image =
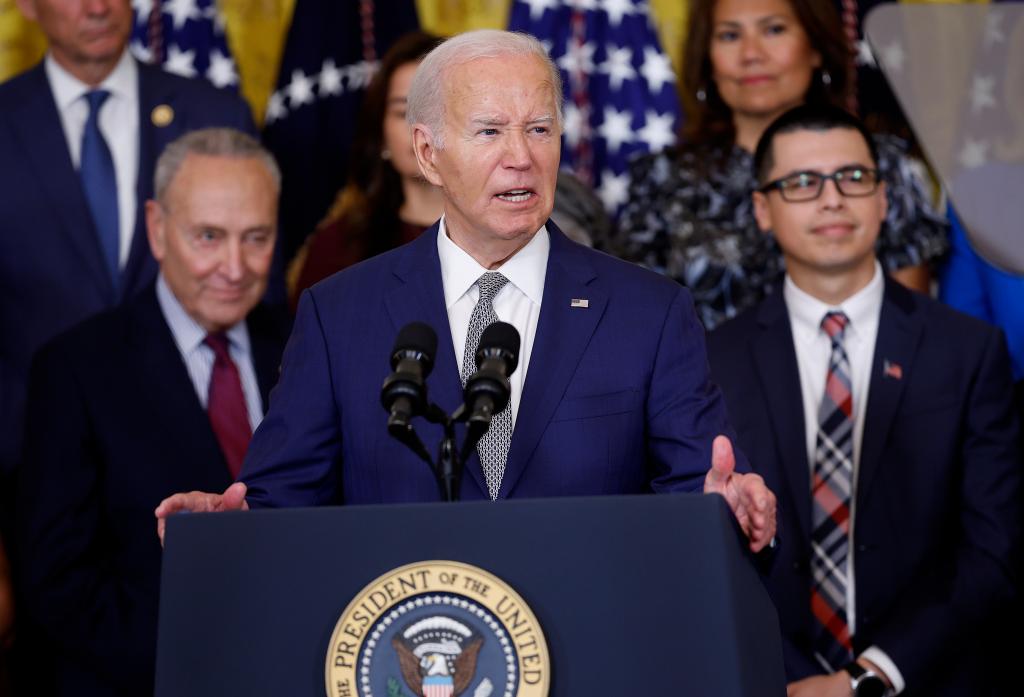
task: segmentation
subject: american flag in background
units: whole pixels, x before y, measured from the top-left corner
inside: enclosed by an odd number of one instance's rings
[[[238,88],[239,80],[237,69],[228,47],[223,18],[217,7],[216,0],[131,0],[136,16],[129,48],[139,60],[149,63],[161,64],[166,71],[186,77],[204,77],[216,86]]]
[[[616,213],[628,198],[628,161],[635,153],[661,150],[673,143],[682,115],[672,66],[668,55],[661,48],[647,2],[635,0],[515,0],[510,13],[509,30],[531,33],[543,42],[561,71],[565,92],[562,165],[593,186],[609,212]]]

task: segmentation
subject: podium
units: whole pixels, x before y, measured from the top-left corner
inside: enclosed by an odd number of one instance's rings
[[[168,521],[161,590],[156,685],[157,697],[247,695],[458,695],[459,673],[467,675],[451,640],[433,636],[474,621],[423,619],[421,603],[463,607],[506,631],[461,651],[480,663],[504,646],[511,678],[462,681],[466,697],[548,694],[563,697],[603,694],[741,697],[781,696],[786,693],[777,617],[727,505],[718,495],[659,495],[337,507],[178,515]],[[458,563],[491,574],[512,591],[491,593],[492,603],[443,598],[435,589],[444,572],[429,577],[436,584],[429,589],[414,586],[431,572],[408,574],[408,585],[395,571],[437,561]],[[456,673],[455,691],[428,692],[427,683],[400,679],[419,664],[446,674],[444,661]],[[518,620],[532,613],[547,648],[543,662],[527,633]],[[331,681],[332,665],[363,666],[363,682]],[[366,665],[390,660],[388,677],[368,678]],[[376,625],[368,620],[388,600],[395,600],[391,626],[383,609]],[[484,588],[476,579],[450,589]],[[386,658],[393,649],[414,658]]]

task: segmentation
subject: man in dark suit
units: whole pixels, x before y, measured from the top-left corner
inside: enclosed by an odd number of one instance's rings
[[[857,120],[837,108],[799,107],[782,116],[765,131],[754,158],[761,189],[753,195],[758,225],[774,234],[784,254],[787,271],[784,287],[753,309],[716,330],[708,340],[712,374],[722,387],[741,448],[756,455],[752,464],[779,496],[780,545],[768,580],[783,630],[789,695],[986,695],[994,667],[985,663],[984,645],[996,615],[1014,595],[1013,561],[1020,537],[1021,475],[1008,355],[1001,332],[887,280],[875,258],[875,242],[887,206],[872,139]]]
[[[514,325],[523,339],[517,369],[512,375],[510,405],[493,418],[488,432],[466,463],[460,490],[465,499],[704,490],[724,493],[756,550],[768,543],[774,532],[774,497],[757,476],[736,472],[720,395],[708,378],[702,331],[686,290],[656,275],[571,242],[550,221],[559,157],[561,93],[558,72],[537,40],[505,31],[470,32],[445,42],[420,63],[408,99],[416,155],[425,178],[444,190],[444,218],[413,243],[337,274],[304,294],[270,414],[255,438],[240,482],[222,495],[197,493],[172,497],[157,510],[159,520],[180,509],[215,510],[245,506],[281,506],[438,500],[438,487],[427,465],[388,436],[378,397],[395,337],[402,326],[417,319],[436,328],[441,338],[428,388],[431,398],[450,410],[462,402],[462,383],[475,369],[473,360],[483,327],[499,318]],[[440,429],[417,423],[427,443],[438,442]]]
[[[18,527],[24,619],[43,636],[60,695],[138,695],[152,692],[161,549],[151,530],[152,510],[163,497],[181,489],[222,489],[235,480],[250,434],[265,413],[269,388],[275,383],[287,329],[287,320],[258,305],[265,289],[275,242],[279,175],[272,157],[250,136],[228,129],[194,131],[167,147],[157,165],[156,200],[146,203],[148,238],[160,271],[155,283],[117,309],[89,319],[42,348],[34,362],[30,381],[25,455],[19,476]]]
[[[132,23],[130,0],[17,0],[23,15],[38,22],[49,42],[50,51],[40,64],[0,86],[0,277],[4,279],[0,299],[0,419],[5,425],[0,438],[0,478],[13,470],[19,452],[27,373],[32,354],[47,340],[85,318],[115,306],[151,284],[157,271],[144,236],[143,203],[152,196],[153,165],[166,144],[189,130],[215,125],[254,131],[249,109],[237,95],[216,89],[204,81],[185,79],[134,61],[127,49]]]

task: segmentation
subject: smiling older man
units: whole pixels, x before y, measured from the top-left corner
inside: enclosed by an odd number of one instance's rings
[[[257,433],[239,483],[221,495],[193,493],[170,498],[157,509],[159,521],[177,510],[437,500],[437,484],[428,466],[388,436],[378,397],[396,332],[410,321],[427,322],[442,336],[428,388],[433,400],[450,409],[462,402],[462,379],[471,371],[480,325],[496,318],[513,324],[523,339],[518,368],[511,377],[511,400],[466,464],[461,488],[465,499],[614,494],[659,491],[716,491],[725,495],[757,550],[774,535],[774,497],[757,475],[737,473],[727,431],[723,400],[709,380],[703,336],[687,291],[657,275],[570,242],[550,221],[560,152],[561,88],[558,73],[540,44],[529,36],[484,30],[450,39],[426,57],[412,82],[408,111],[418,160],[425,177],[444,191],[444,214],[440,222],[411,244],[349,269],[314,287],[303,296],[270,413]],[[441,439],[440,427],[424,424],[419,430],[428,443]]]
[[[258,305],[266,287],[276,233],[278,176],[273,159],[253,138],[228,128],[192,132],[170,145],[158,161],[154,199],[146,205],[149,242],[161,270],[155,284],[119,309],[88,320],[41,349],[31,374],[24,462],[20,471],[17,525],[24,626],[42,637],[41,651],[62,695],[138,695],[152,693],[161,551],[149,524],[152,509],[164,497],[186,488],[225,488],[236,476],[252,431],[263,416],[267,393],[273,384],[287,332],[287,321]],[[31,694],[47,694],[40,675],[33,675]]]

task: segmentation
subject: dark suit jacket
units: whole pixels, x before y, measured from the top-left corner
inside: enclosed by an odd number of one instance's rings
[[[61,695],[152,694],[161,547],[155,533],[153,510],[164,497],[183,490],[221,491],[231,483],[227,465],[151,287],[119,309],[94,317],[53,341],[38,353],[31,373],[25,456],[19,476],[18,526],[24,616],[45,638],[50,668],[56,672]],[[266,407],[268,390],[277,379],[280,356],[287,334],[287,321],[259,307],[248,319],[255,371]]]
[[[189,80],[138,63],[140,115],[137,217],[130,255],[123,273],[120,295],[116,295],[104,262],[91,216],[68,150],[64,131],[42,63],[0,86],[0,280],[0,423],[6,424],[0,435],[0,474],[9,473],[17,460],[25,395],[25,383],[32,354],[49,339],[91,315],[110,308],[145,288],[155,278],[156,265],[150,254],[144,226],[144,202],[152,197],[154,168],[157,157],[168,143],[190,130],[212,126],[230,126],[253,133],[252,117],[245,103],[235,94],[215,88],[203,80]],[[173,108],[174,119],[164,127],[154,126],[150,112],[162,103]]]
[[[907,695],[984,695],[988,671],[980,668],[985,627],[1014,594],[1011,561],[1020,537],[1021,474],[1007,350],[1001,332],[887,280],[873,362],[856,489],[853,549],[856,602],[856,653],[876,644],[894,661],[907,682]],[[813,622],[810,610],[810,478],[799,377],[790,324],[781,290],[758,306],[716,330],[708,340],[712,374],[725,394],[731,420],[754,468],[777,495],[781,544],[768,582],[780,614],[789,680],[822,672],[810,649]],[[901,377],[886,374],[885,361],[901,368]]]
[[[539,323],[499,497],[590,495],[675,490],[700,490],[709,464],[713,436],[728,432],[721,395],[709,380],[702,329],[687,291],[671,280],[571,242],[549,222],[551,243]],[[449,412],[462,402],[461,385],[444,301],[435,225],[410,244],[352,267],[316,285],[303,295],[269,414],[254,437],[241,477],[250,486],[249,503],[258,507],[439,500],[438,487],[427,465],[388,435],[379,393],[390,370],[389,358],[398,329],[415,320],[434,326],[439,338],[435,367],[427,382],[430,397]],[[488,493],[476,454],[467,461],[461,486],[463,499],[483,499]],[[433,454],[442,436],[441,429],[417,419],[417,430]],[[587,299],[589,307],[572,307],[572,299]]]

